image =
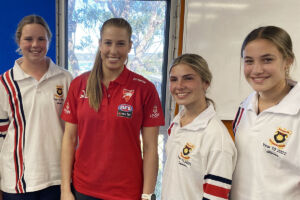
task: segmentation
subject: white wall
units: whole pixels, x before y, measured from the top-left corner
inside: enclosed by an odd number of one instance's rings
[[[256,27],[268,25],[273,25],[281,27],[289,33],[292,39],[296,58],[300,60],[300,14],[298,14],[300,9],[300,0],[294,0],[225,0],[186,0],[185,21],[183,47],[183,53],[196,53],[204,57],[207,61],[213,74],[213,82],[208,95],[216,102],[218,115],[223,119],[227,119],[232,120],[240,103],[252,90],[243,78],[243,69],[240,73],[240,51],[241,45],[246,35]],[[300,80],[300,69],[296,65],[290,73],[294,80]]]

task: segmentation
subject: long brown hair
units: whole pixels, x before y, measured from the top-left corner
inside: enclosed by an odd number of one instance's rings
[[[100,47],[99,45],[97,52],[93,67],[89,75],[89,77],[87,83],[87,94],[89,101],[90,107],[94,109],[96,111],[98,111],[100,107],[100,103],[102,99],[103,94],[102,92],[101,81],[103,78],[102,60],[101,57]],[[111,18],[103,23],[103,24],[100,31],[101,38],[105,28],[112,26],[126,29],[129,39],[128,37],[129,42],[131,41],[132,29],[130,25],[125,19],[121,18]]]

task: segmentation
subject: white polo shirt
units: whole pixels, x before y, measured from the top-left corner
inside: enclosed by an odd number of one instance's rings
[[[60,118],[60,114],[65,100],[72,77],[69,72],[56,65],[50,60],[49,69],[39,81],[24,73],[19,64],[23,61],[23,57],[15,61],[14,67],[3,74],[0,78],[0,138],[2,145],[0,156],[0,164],[1,190],[10,193],[19,193],[30,192],[40,190],[50,186],[60,184],[61,177],[60,174],[60,159],[61,143],[63,132],[63,122]]]
[[[295,85],[288,94],[282,99],[280,103],[263,111],[258,115],[256,114],[258,105],[257,97],[256,93],[251,94],[241,105],[234,124],[235,134],[235,140],[238,152],[237,166],[233,178],[233,184],[231,194],[231,200],[300,200],[300,88],[299,84],[293,83],[289,83]]]
[[[175,117],[169,129],[170,134],[166,146],[166,153],[167,159],[165,165],[163,176],[162,191],[162,200],[175,200],[218,199],[228,199],[228,195],[231,185],[232,174],[235,167],[236,157],[236,149],[231,137],[223,123],[217,117],[212,104],[207,109],[200,114],[189,124],[180,128],[180,119],[183,113],[183,110]]]

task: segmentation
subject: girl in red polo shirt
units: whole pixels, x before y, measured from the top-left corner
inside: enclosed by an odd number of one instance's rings
[[[159,127],[165,123],[159,98],[154,85],[150,81],[126,68],[125,63],[132,46],[131,35],[132,31],[129,23],[121,18],[113,18],[105,21],[101,29],[101,38],[99,42],[99,48],[92,71],[83,74],[75,79],[71,84],[61,118],[66,121],[66,124],[62,148],[62,190],[61,200],[75,199],[70,186],[71,178],[76,199],[92,199],[129,200],[148,199],[154,191],[156,180],[158,165],[157,140]],[[142,134],[143,144],[143,155],[141,151],[140,133]]]

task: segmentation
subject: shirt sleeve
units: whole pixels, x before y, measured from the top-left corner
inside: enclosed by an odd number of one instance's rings
[[[157,92],[154,85],[152,84],[150,84],[150,86],[147,91],[145,100],[144,105],[144,106],[143,127],[149,127],[160,126],[164,125],[164,115],[162,109],[161,103]]]
[[[232,180],[232,174],[234,170],[236,160],[234,152],[232,153],[223,151],[219,151],[217,150],[215,151],[211,151],[208,156],[206,174],[205,172],[203,187],[204,194],[203,195],[203,200],[207,200],[208,199],[212,200],[227,199],[229,198],[229,193],[231,188]]]
[[[61,116],[62,120],[75,124],[77,124],[78,121],[77,116],[77,97],[78,99],[77,91],[79,87],[77,85],[75,81],[72,81],[70,85],[70,86],[65,103],[64,102],[63,110],[61,114]]]
[[[0,149],[1,149],[3,141],[6,135],[9,125],[9,121],[8,112],[9,106],[7,94],[1,80],[0,83],[0,102],[1,100],[0,109]],[[1,79],[3,78],[1,77],[0,77]]]

